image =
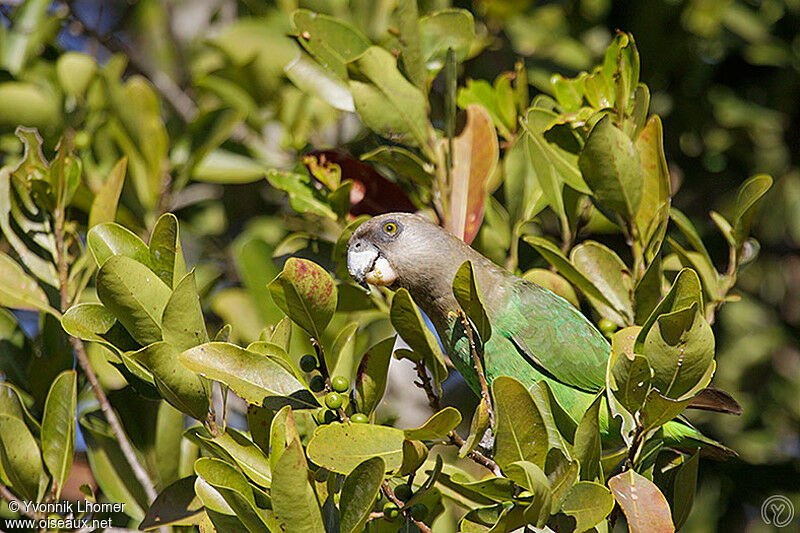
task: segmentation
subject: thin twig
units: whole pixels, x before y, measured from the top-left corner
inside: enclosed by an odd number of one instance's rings
[[[9,503],[16,501],[20,503],[18,506],[18,512],[23,515],[33,519],[39,519],[40,517],[38,514],[28,511],[23,501],[21,500],[12,493],[9,488],[4,485],[0,482],[0,496],[4,499]]]
[[[429,404],[434,411],[438,412],[440,409],[440,399],[433,389],[430,378],[427,373],[426,368],[423,362],[419,361],[415,363],[415,368],[420,381],[414,383],[424,390],[428,398]],[[501,469],[497,463],[477,450],[473,450],[467,455],[470,459],[493,472],[496,476],[501,477],[502,475]],[[465,440],[459,434],[452,430],[448,436],[450,445],[461,447],[465,444]]]
[[[156,499],[157,493],[147,472],[139,460],[133,448],[92,367],[81,339],[68,335],[78,361],[91,386],[106,419],[119,444],[121,451],[132,469],[134,474],[142,486],[150,502]],[[54,234],[56,242],[57,262],[59,278],[60,304],[63,313],[71,306],[69,293],[67,252],[64,235],[64,207],[59,207],[56,211],[55,217]]]
[[[465,314],[462,309],[457,309],[457,315],[463,326],[469,345],[471,355],[478,378],[481,390],[481,396],[487,407],[491,427],[495,427],[495,417],[491,402],[488,382],[486,378],[482,363],[475,343],[472,328]]]
[[[407,514],[408,510],[404,502],[398,499],[394,493],[393,490],[385,479],[382,483],[382,489],[385,496],[391,501],[397,505],[401,513]],[[417,527],[422,533],[431,533],[430,527],[422,521],[416,519],[412,517],[410,517]]]

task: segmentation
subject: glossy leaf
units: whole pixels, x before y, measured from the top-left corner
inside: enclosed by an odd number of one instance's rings
[[[586,531],[597,525],[609,515],[614,507],[614,498],[608,488],[598,483],[583,481],[579,481],[569,490],[562,504],[561,511],[565,514],[572,517],[576,520],[575,531]]]
[[[179,352],[209,341],[199,297],[197,293],[194,271],[192,271],[177,283],[164,309],[162,320],[162,328],[164,341],[174,347]]]
[[[627,220],[633,220],[639,208],[642,192],[642,171],[639,155],[629,138],[613,124],[611,118],[606,116],[597,123],[592,130],[579,158],[579,167],[584,178],[594,194],[593,198],[597,205],[607,213],[611,214],[615,213]]]
[[[475,38],[474,21],[472,14],[465,10],[459,9],[445,9],[423,17],[419,20],[423,61],[427,69],[434,73],[443,67],[446,54],[448,49],[453,48],[456,61],[464,61],[468,55],[472,44]]]
[[[47,487],[48,481],[43,465],[39,446],[22,419],[0,412],[0,459],[5,475],[11,483],[11,488],[20,496],[28,501],[37,502],[41,500]]]
[[[75,371],[65,371],[57,376],[53,381],[46,399],[42,424],[41,440],[42,444],[42,457],[55,485],[55,498],[59,498],[72,467],[75,445],[75,433],[77,414],[77,375]]]
[[[150,237],[149,246],[149,265],[167,286],[176,287],[178,283],[184,276],[186,270],[179,235],[178,220],[172,213],[166,213],[157,220]]]
[[[0,277],[4,281],[0,287],[0,306],[19,309],[28,309],[56,313],[49,305],[48,298],[36,280],[27,275],[21,267],[10,257],[0,252]]]
[[[461,423],[461,415],[458,410],[453,407],[446,407],[433,415],[419,428],[404,430],[406,439],[423,441],[426,440],[435,440],[444,438]]]
[[[396,60],[389,51],[373,45],[353,60],[352,66],[360,73],[359,77],[350,79],[349,84],[357,112],[365,125],[383,137],[417,146],[427,146],[428,136],[427,102],[422,92],[403,77],[397,69]]]
[[[299,213],[312,213],[319,216],[336,219],[336,215],[321,192],[315,188],[311,180],[307,175],[285,171],[271,170],[266,173],[266,178],[272,186],[287,193],[292,208]]]
[[[459,457],[465,457],[477,448],[486,432],[489,429],[490,421],[489,413],[490,405],[486,398],[482,397],[473,414],[470,427],[470,433],[459,450]]]
[[[545,424],[541,414],[529,392],[520,382],[513,378],[505,376],[500,376],[494,379],[491,386],[497,421],[494,448],[494,460],[503,468],[517,461],[528,461],[544,469],[548,446],[548,436]]]
[[[300,44],[324,67],[330,70],[341,79],[347,79],[347,63],[355,59],[365,52],[370,45],[369,40],[353,27],[339,19],[326,15],[313,12],[303,9],[294,12],[292,19]]]
[[[385,465],[381,457],[373,457],[362,462],[345,478],[340,498],[340,532],[345,533],[355,533],[361,529],[368,518],[372,507],[378,496],[381,485],[384,478]]]
[[[368,350],[362,358],[356,372],[355,385],[355,397],[359,412],[371,414],[382,400],[386,385],[389,365],[396,338],[391,337],[380,342]]]
[[[681,528],[686,521],[692,508],[695,496],[697,483],[698,469],[700,455],[699,451],[685,459],[675,473],[673,489],[672,507],[672,517],[677,529]]]
[[[314,397],[296,377],[288,372],[285,368],[270,358],[255,352],[245,350],[233,344],[221,342],[211,342],[186,350],[177,357],[181,363],[191,370],[201,374],[210,379],[224,383],[246,401],[261,406],[265,400],[271,400],[273,397],[297,408],[318,408],[319,404]],[[273,345],[272,350],[279,356],[283,349]]]
[[[639,153],[642,172],[642,185],[641,200],[635,218],[642,241],[647,244],[652,236],[650,229],[658,226],[653,223],[653,215],[659,212],[662,205],[669,204],[671,192],[668,169],[664,152],[663,141],[663,129],[660,117],[656,115],[652,115],[635,141],[635,149]]]
[[[384,460],[386,471],[393,471],[400,467],[403,457],[403,443],[405,436],[403,431],[395,428],[369,424],[333,423],[318,427],[307,447],[308,458],[316,464],[338,473],[348,474],[363,461],[372,457],[379,456]]]
[[[136,235],[122,226],[112,222],[106,222],[92,226],[87,235],[87,244],[98,266],[102,267],[109,258],[118,255],[125,256],[144,265],[150,265],[148,246]]]
[[[653,482],[632,470],[628,470],[609,479],[608,486],[625,514],[630,532],[635,533],[667,533],[675,530],[672,520],[669,507],[664,496]]]
[[[290,258],[286,262],[280,275],[274,280],[269,285],[272,296],[278,306],[296,323],[316,339],[321,339],[323,331],[330,321],[336,308],[337,298],[337,290],[332,278],[322,267],[308,260],[296,258]]]
[[[542,468],[528,461],[517,461],[507,466],[505,472],[514,482],[528,490],[533,496],[531,502],[525,507],[524,514],[526,521],[539,527],[543,527],[549,518],[552,502],[552,493],[549,481]]]
[[[92,228],[98,224],[112,222],[115,220],[120,196],[125,178],[127,166],[127,158],[122,157],[114,166],[100,189],[95,196],[90,209],[88,228]]]
[[[296,440],[286,448],[275,468],[273,485],[271,491],[274,510],[285,532],[315,532],[324,530],[320,511],[313,488],[309,481],[307,464],[300,441]]]
[[[750,231],[750,227],[754,218],[759,204],[762,198],[771,187],[773,181],[771,177],[767,175],[759,175],[751,178],[741,185],[738,191],[736,202],[736,214],[733,225],[733,235],[738,248],[741,248],[749,235]]]
[[[477,282],[473,266],[471,261],[467,261],[459,267],[453,280],[453,293],[460,306],[476,329],[482,344],[485,344],[490,339],[492,331],[488,316],[483,305],[483,298],[477,286]]]
[[[574,456],[580,463],[580,480],[591,481],[598,479],[603,482],[603,473],[600,466],[601,442],[599,419],[600,410],[603,405],[604,396],[601,394],[594,400],[581,419],[576,430],[574,440]]]
[[[591,282],[599,290],[613,303],[613,307],[609,308],[587,294],[594,305],[603,316],[621,325],[633,324],[633,281],[631,273],[621,259],[612,250],[601,244],[593,241],[586,241],[572,249],[570,256],[571,261],[577,270],[584,274]],[[621,317],[617,310],[622,312]]]
[[[231,465],[218,459],[210,458],[199,458],[195,464],[195,472],[216,490],[235,513],[238,519],[253,533],[269,533],[269,529],[256,505],[252,489],[243,475]]]
[[[178,358],[179,350],[174,346],[162,340],[149,345],[136,352],[128,355],[152,373],[156,385],[162,395],[169,403],[182,412],[202,421],[206,419],[209,407],[210,386],[204,377],[200,376],[183,366]]]
[[[162,340],[161,321],[164,309],[171,294],[170,289],[148,268],[135,260],[123,255],[115,255],[105,261],[97,274],[97,293],[101,301],[114,315],[136,341],[144,346]]]
[[[440,346],[431,330],[427,326],[418,307],[406,289],[402,288],[396,292],[392,300],[390,315],[392,324],[401,337],[421,359],[425,360],[438,382],[443,380],[447,373],[444,357]]]
[[[160,528],[164,526],[193,525],[198,524],[203,514],[203,506],[194,489],[196,476],[192,475],[176,481],[163,489],[149,508],[144,519],[139,526],[139,529],[146,531]]]

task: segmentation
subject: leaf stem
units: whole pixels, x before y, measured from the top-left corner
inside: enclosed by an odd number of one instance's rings
[[[489,415],[490,427],[494,428],[495,424],[495,416],[492,406],[488,383],[484,371],[483,367],[474,339],[472,328],[465,314],[462,309],[457,309],[457,315],[463,326],[469,343],[470,351],[474,366],[477,374],[481,389],[481,396],[486,403]]]
[[[397,505],[401,512],[405,514],[408,511],[405,507],[405,503],[398,499],[394,493],[393,490],[385,479],[382,483],[382,490],[385,496],[391,501]],[[422,521],[410,517],[417,527],[422,533],[431,533],[430,527]]]

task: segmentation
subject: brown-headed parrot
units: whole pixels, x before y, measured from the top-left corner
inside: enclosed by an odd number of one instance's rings
[[[483,356],[487,382],[501,375],[514,377],[529,388],[541,380],[546,380],[560,406],[576,424],[606,383],[606,369],[611,350],[609,342],[577,308],[551,291],[514,275],[490,261],[457,237],[419,215],[406,213],[388,213],[370,219],[357,228],[349,240],[347,258],[349,272],[358,283],[407,289],[414,300],[431,320],[453,364],[474,391],[480,393],[479,381],[457,312],[459,305],[453,294],[452,283],[457,270],[466,261],[471,261],[486,313],[492,328],[492,335],[485,344]],[[676,420],[663,427],[665,444],[689,447],[716,445],[689,425]],[[601,430],[607,442],[611,437],[606,409],[601,411]]]

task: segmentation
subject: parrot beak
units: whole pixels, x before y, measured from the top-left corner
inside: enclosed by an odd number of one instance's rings
[[[352,277],[364,288],[368,289],[367,283],[378,286],[388,286],[395,282],[397,278],[396,272],[386,258],[382,256],[379,249],[371,243],[359,238],[349,244],[347,258],[348,270]]]

